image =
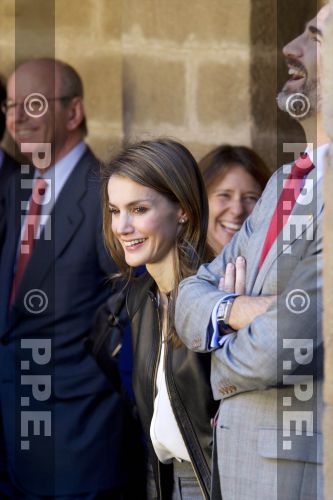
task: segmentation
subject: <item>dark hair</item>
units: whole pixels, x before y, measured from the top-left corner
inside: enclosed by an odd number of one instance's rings
[[[2,139],[5,131],[6,125],[6,118],[4,114],[0,111],[0,142]],[[4,83],[1,77],[0,78],[0,103],[4,100],[6,99],[6,88]]]
[[[208,203],[203,181],[197,164],[191,153],[180,143],[170,139],[161,138],[156,140],[143,141],[126,147],[118,154],[104,167],[103,178],[103,224],[104,236],[107,248],[121,271],[129,280],[132,276],[131,269],[126,262],[123,249],[118,240],[113,235],[111,227],[111,217],[107,190],[109,179],[114,175],[122,176],[142,185],[153,189],[167,198],[174,203],[178,203],[187,215],[187,221],[181,225],[175,244],[175,287],[170,296],[168,312],[169,327],[168,338],[172,340],[175,345],[179,345],[180,341],[176,333],[174,325],[174,311],[178,285],[182,279],[195,273],[200,264],[211,257],[206,246],[206,239],[208,223]]]
[[[214,149],[204,156],[199,163],[199,167],[202,173],[207,191],[208,193],[212,185],[221,180],[234,166],[239,165],[255,179],[263,191],[267,182],[271,175],[271,173],[267,166],[260,156],[253,150],[245,146],[235,146],[224,144]]]

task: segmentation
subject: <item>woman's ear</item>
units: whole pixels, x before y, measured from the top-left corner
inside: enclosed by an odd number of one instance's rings
[[[178,218],[178,223],[180,224],[184,224],[188,221],[188,217],[184,210],[181,208],[179,209]]]

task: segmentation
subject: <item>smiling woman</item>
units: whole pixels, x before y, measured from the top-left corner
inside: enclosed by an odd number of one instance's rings
[[[155,481],[148,480],[148,498],[170,498],[209,498],[210,485],[212,432],[210,420],[214,415],[216,407],[210,388],[210,355],[191,352],[182,344],[174,327],[174,308],[179,282],[184,278],[194,273],[201,263],[210,257],[206,247],[206,237],[208,221],[208,205],[202,178],[196,162],[188,150],[178,142],[166,139],[160,139],[155,141],[146,141],[128,147],[112,160],[105,169],[103,194],[104,234],[107,247],[123,273],[128,277],[127,306],[131,322],[134,359],[133,376],[133,385],[140,418],[147,442]],[[132,279],[132,267],[145,265],[148,273],[138,278]]]
[[[172,263],[175,242],[179,228],[179,220],[185,215],[177,203],[171,201],[156,191],[146,186],[141,185],[119,175],[113,175],[108,185],[108,194],[110,202],[111,224],[112,231],[122,246],[126,263],[132,267],[136,267],[144,264],[148,267],[158,263],[160,268],[165,267],[168,260]],[[173,283],[169,283],[168,289],[173,288]]]
[[[208,241],[216,256],[223,248],[240,228],[247,216],[251,213],[263,190],[271,174],[264,162],[252,149],[242,146],[221,145],[207,154],[200,162],[199,166],[202,173],[208,194],[209,206],[209,216]]]

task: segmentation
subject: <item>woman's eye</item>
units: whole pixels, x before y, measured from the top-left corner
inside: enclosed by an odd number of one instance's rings
[[[111,215],[115,215],[119,213],[119,210],[115,208],[110,208],[110,213]]]
[[[230,198],[230,195],[227,193],[222,193],[224,192],[218,194],[218,196],[219,198],[228,199]]]
[[[244,200],[245,203],[255,203],[257,202],[259,198],[255,196],[247,196],[249,197],[245,197]]]
[[[146,207],[138,206],[139,207],[134,207],[133,209],[133,213],[138,214],[142,214],[146,212],[147,210],[147,208]]]

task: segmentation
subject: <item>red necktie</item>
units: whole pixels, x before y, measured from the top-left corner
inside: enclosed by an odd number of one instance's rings
[[[43,179],[39,177],[35,181],[30,202],[29,211],[26,217],[24,233],[20,243],[19,252],[16,265],[16,270],[12,286],[10,301],[10,305],[12,305],[15,299],[16,294],[23,276],[28,262],[32,254],[35,243],[38,233],[41,209],[43,199],[47,185],[47,182]]]
[[[292,168],[291,172],[286,180],[270,224],[263,247],[259,263],[259,269],[260,269],[269,251],[280,232],[286,224],[298,197],[302,189],[304,177],[315,167],[307,154],[302,154],[296,161]]]

